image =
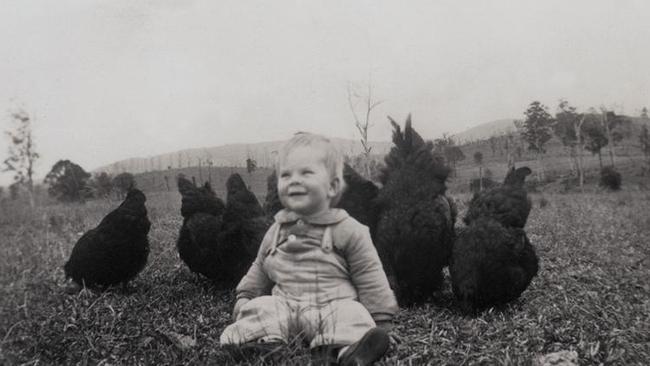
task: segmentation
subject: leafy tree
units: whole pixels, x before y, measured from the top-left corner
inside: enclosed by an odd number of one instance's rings
[[[631,124],[624,116],[618,115],[614,112],[601,107],[601,123],[609,143],[609,148],[608,150],[612,167],[615,165],[615,152],[614,148],[618,142],[620,142],[625,136],[630,134],[629,130]]]
[[[49,185],[48,191],[49,195],[56,198],[61,201],[68,202],[79,201],[85,198],[85,191],[87,187],[87,183],[91,175],[85,171],[82,167],[68,160],[59,160],[52,168],[45,178],[45,183]]]
[[[573,126],[575,120],[580,117],[576,110],[576,108],[572,106],[565,100],[560,100],[555,117],[555,123],[553,126],[553,131],[563,144],[566,147],[575,147],[578,141],[577,140],[576,132]]]
[[[15,131],[5,131],[6,135],[10,138],[11,144],[8,150],[9,156],[3,162],[2,172],[14,172],[14,183],[25,186],[29,194],[30,206],[34,208],[34,191],[33,178],[35,161],[39,158],[39,154],[35,150],[35,146],[32,132],[30,116],[22,109],[11,114],[13,121],[18,124]],[[18,192],[18,187],[15,188],[14,194]]]
[[[105,172],[100,172],[102,173],[97,174],[90,180],[88,185],[93,196],[99,198],[105,198],[109,197],[113,190],[113,184],[111,176]]]
[[[648,109],[647,107],[643,107],[641,110],[640,117],[645,120],[649,119],[648,113]]]
[[[113,188],[121,197],[125,196],[129,189],[135,187],[135,179],[132,173],[125,172],[120,174],[119,174],[113,178],[112,182]]]
[[[584,148],[595,155],[597,154],[599,158],[599,166],[601,170],[603,169],[602,156],[602,148],[608,145],[609,142],[603,126],[600,121],[600,117],[592,112],[586,115],[583,127],[585,138],[585,143]]]
[[[572,106],[565,100],[560,100],[555,117],[555,123],[553,127],[554,132],[559,138],[569,153],[570,158],[575,164],[579,182],[579,186],[582,188],[584,184],[584,166],[582,152],[585,144],[585,140],[582,128],[585,120],[585,116],[576,112],[576,108]]]
[[[547,107],[538,101],[533,101],[524,113],[526,117],[522,129],[522,137],[528,144],[528,149],[533,151],[536,153],[539,165],[539,174],[540,180],[544,180],[544,169],[542,163],[542,156],[546,151],[544,146],[552,138],[552,127],[554,120],[547,110]]]
[[[434,140],[434,151],[439,154],[445,157],[445,159],[450,167],[451,167],[454,175],[456,174],[456,163],[465,159],[465,155],[460,147],[456,146],[455,141],[450,136],[445,133],[442,138]]]

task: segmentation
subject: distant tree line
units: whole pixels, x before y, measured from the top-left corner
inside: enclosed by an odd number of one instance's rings
[[[469,142],[465,146],[488,144],[493,158],[497,153],[506,155],[508,167],[514,166],[515,158],[521,159],[526,151],[534,154],[538,161],[539,181],[545,181],[543,159],[547,151],[546,146],[553,136],[557,137],[567,152],[571,162],[572,172],[576,175],[579,187],[584,185],[585,176],[584,151],[597,155],[601,172],[601,181],[612,181],[612,177],[616,178],[616,147],[623,139],[632,135],[633,131],[631,119],[604,107],[590,109],[581,113],[566,100],[561,99],[554,115],[550,114],[547,107],[538,101],[533,101],[524,112],[524,119],[514,121],[515,130],[500,136],[492,136],[486,140]],[[48,185],[48,193],[59,200],[68,202],[96,198],[124,195],[129,188],[135,185],[133,173],[125,172],[112,176],[104,171],[93,176],[77,164],[67,160],[59,160],[46,176],[45,181]],[[13,173],[13,183],[8,187],[9,197],[16,198],[23,193],[29,197],[30,206],[34,207],[34,165],[40,154],[36,151],[32,129],[32,117],[23,109],[10,114],[15,126],[14,130],[4,132],[10,141],[8,156],[0,165],[0,172]],[[361,140],[364,148],[362,156],[349,158],[349,162],[370,178],[381,168],[382,157],[371,158],[369,144],[367,140],[368,130],[371,126],[369,118],[371,110],[379,103],[372,100],[370,88],[365,100],[365,119],[355,118],[355,124],[362,136]],[[456,175],[456,164],[466,158],[462,148],[446,133],[440,138],[434,140],[434,153],[452,169],[452,176]],[[645,160],[644,174],[650,171],[650,141],[648,108],[644,107],[640,112],[641,127],[638,138],[640,148]],[[207,168],[207,180],[212,181],[213,156],[206,152],[204,158],[197,158],[199,178],[203,182],[203,168]],[[485,188],[483,178],[489,178],[489,169],[483,169],[485,156],[474,153],[473,159],[479,170],[478,189]],[[244,164],[249,174],[258,168],[258,163],[249,155]],[[147,159],[151,169],[163,170],[162,159]],[[165,175],[165,186],[170,189],[169,176]],[[178,166],[183,166],[179,151]],[[0,196],[4,196],[4,189],[0,189]],[[355,103],[350,102],[353,113]],[[187,167],[191,164],[187,155]],[[170,163],[166,171],[173,169]]]
[[[528,149],[534,151],[538,157],[540,180],[544,181],[544,166],[541,161],[546,152],[545,145],[553,135],[557,136],[568,153],[573,171],[577,174],[579,187],[583,187],[585,178],[583,152],[587,151],[594,155],[598,155],[602,180],[607,180],[603,176],[609,176],[615,171],[616,159],[616,147],[624,137],[630,137],[632,130],[632,124],[630,119],[604,107],[600,107],[598,111],[592,107],[582,114],[566,100],[562,99],[559,103],[554,117],[548,112],[548,108],[537,101],[532,102],[524,113],[526,118],[523,122],[521,133],[522,137],[528,144]],[[603,162],[603,150],[606,146],[609,159],[607,167]],[[642,114],[647,112],[646,108]]]
[[[113,177],[105,172],[98,173],[93,176],[77,164],[68,160],[59,160],[52,168],[46,176],[44,181],[48,186],[48,194],[60,201],[65,202],[71,202],[82,201],[94,198],[108,198],[112,196],[123,197],[130,188],[135,186],[135,179],[133,174],[127,172],[121,173]]]

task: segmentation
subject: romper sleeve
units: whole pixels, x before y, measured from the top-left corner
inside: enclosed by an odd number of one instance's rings
[[[356,223],[355,227],[351,234],[344,251],[346,260],[348,264],[351,279],[358,292],[359,300],[369,312],[376,322],[390,321],[398,310],[397,302],[384,271],[377,251],[373,244],[368,228],[360,223]]]
[[[260,246],[256,257],[248,271],[240,281],[236,289],[236,297],[238,300],[243,298],[252,299],[263,295],[270,294],[272,288],[274,284],[268,276],[263,267],[263,262],[267,255],[270,248],[276,232],[279,228],[279,223],[274,223],[268,230],[265,235]]]

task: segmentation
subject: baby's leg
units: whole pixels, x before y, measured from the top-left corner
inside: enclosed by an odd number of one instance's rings
[[[316,347],[329,345],[336,346],[344,346],[352,344],[362,338],[367,331],[376,326],[371,316],[365,307],[359,302],[352,300],[337,300],[325,305],[318,306],[306,307],[301,314],[301,325],[312,339],[309,347]]]
[[[220,338],[220,343],[223,345],[230,344],[237,345],[253,341],[262,340],[266,342],[288,342],[289,336],[289,323],[291,316],[290,308],[286,300],[275,296],[262,296],[251,300],[242,307],[236,321],[225,328]]]

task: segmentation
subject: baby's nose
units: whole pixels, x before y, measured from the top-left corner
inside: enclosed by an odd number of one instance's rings
[[[300,184],[302,181],[302,179],[300,175],[294,174],[295,175],[291,175],[290,180],[290,185]]]

